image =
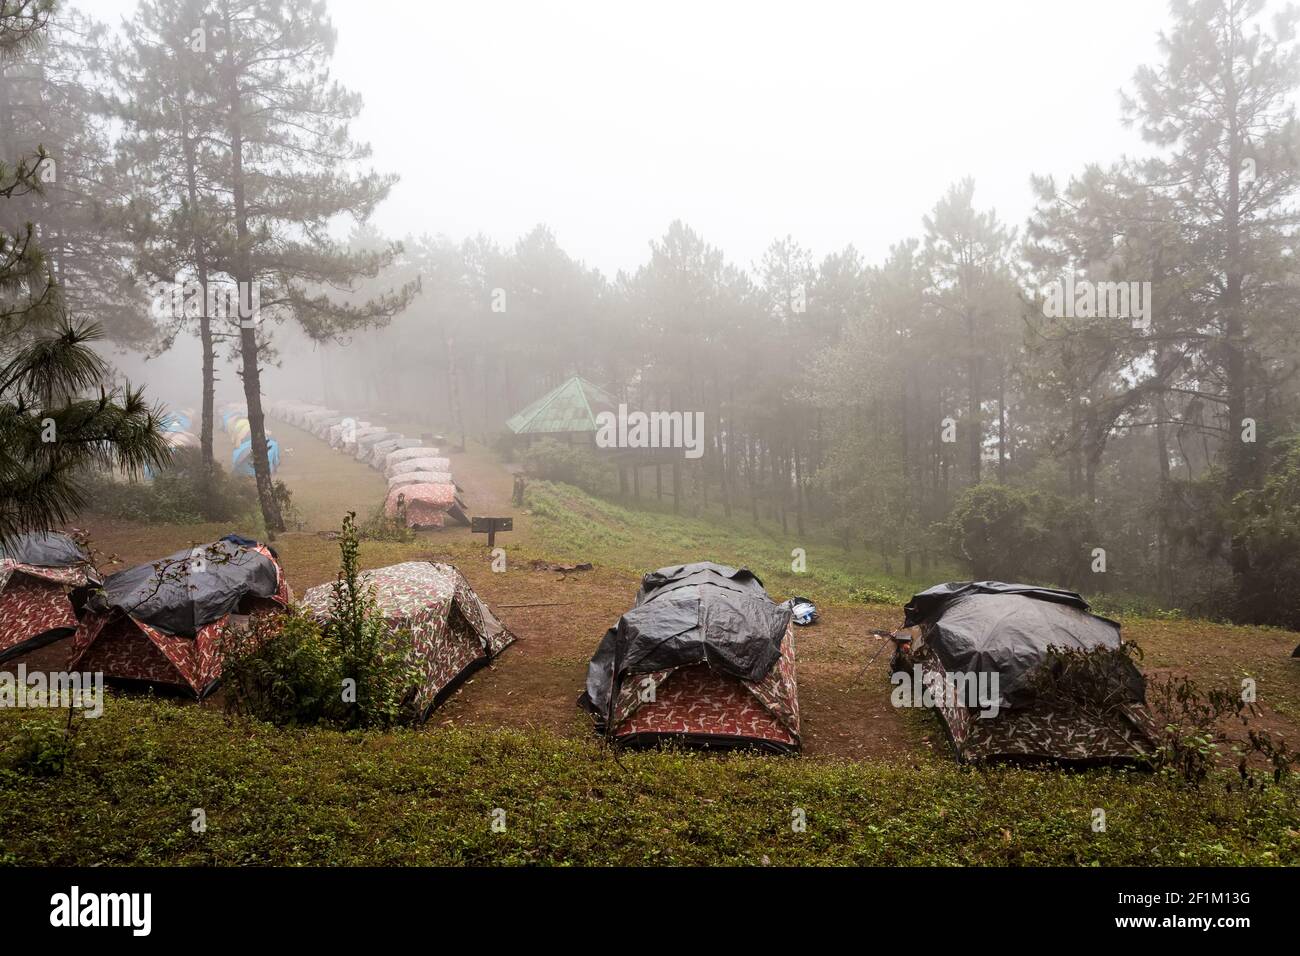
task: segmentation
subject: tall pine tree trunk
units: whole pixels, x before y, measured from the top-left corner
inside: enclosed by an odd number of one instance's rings
[[[237,297],[240,303],[239,318],[244,393],[246,401],[255,478],[260,506],[268,533],[272,535],[285,530],[284,521],[274,496],[267,449],[264,414],[261,406],[260,373],[257,339],[257,322],[244,315],[242,306],[253,301],[252,293],[254,278],[249,253],[250,238],[248,224],[243,167],[242,107],[237,79],[228,75],[229,101],[229,127],[232,169],[232,188],[237,247],[236,266]],[[231,23],[227,19],[225,28],[232,29]]]
[[[190,134],[187,114],[182,111],[181,119],[186,169],[186,181],[191,219],[191,239],[198,279],[203,295],[202,309],[199,321],[202,356],[202,404],[200,430],[201,454],[204,465],[210,469],[215,463],[213,445],[215,376],[214,343],[208,306],[209,275],[205,243],[199,230],[193,226],[199,213],[199,198],[197,176],[197,162],[193,138]]]
[[[1006,468],[1007,456],[1006,452],[1007,438],[1007,422],[1005,404],[1006,378],[1006,372],[1005,363],[999,366],[998,379],[998,465],[997,472],[999,484],[1006,484]]]
[[[1223,297],[1225,340],[1225,383],[1227,404],[1226,458],[1227,497],[1229,502],[1239,493],[1250,486],[1251,463],[1247,446],[1241,435],[1247,406],[1245,341],[1242,311],[1242,285],[1243,281],[1240,214],[1241,133],[1235,125],[1237,103],[1235,87],[1230,76],[1226,92],[1227,108],[1235,123],[1229,133],[1228,191],[1225,222],[1227,267]],[[1249,556],[1242,536],[1235,533],[1230,546],[1231,564],[1234,575],[1240,579],[1251,572]]]
[[[968,399],[969,431],[969,463],[972,485],[978,485],[981,480],[981,460],[983,432],[981,417],[981,364],[975,336],[975,324],[973,311],[967,313],[968,336],[968,375],[969,395]]]

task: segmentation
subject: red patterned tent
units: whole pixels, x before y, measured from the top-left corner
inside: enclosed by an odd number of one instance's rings
[[[416,561],[403,563],[362,573],[363,585],[374,588],[376,600],[392,634],[406,629],[412,636],[411,654],[421,678],[415,690],[415,702],[423,718],[464,678],[499,655],[515,638],[473,591],[466,578],[452,565]],[[328,584],[309,589],[303,596],[303,605],[321,621],[327,621],[333,586]]]
[[[76,631],[77,621],[69,595],[72,589],[99,583],[100,579],[83,549],[70,536],[57,532],[37,532],[19,535],[6,543],[0,543],[0,662],[25,653],[71,635]]]
[[[100,587],[75,592],[73,602],[80,620],[74,640],[70,668],[102,672],[107,679],[181,689],[201,698],[214,690],[221,676],[223,638],[227,628],[249,614],[277,612],[287,606],[293,597],[273,551],[261,543],[232,536],[109,576]]]
[[[586,689],[578,702],[595,717],[597,730],[622,745],[648,745],[670,740],[708,748],[750,747],[781,753],[797,753],[801,745],[792,616],[789,602],[777,606],[751,571],[702,562],[661,569],[645,576],[635,604],[604,637],[589,667]]]
[[[452,484],[452,476],[448,473],[418,472],[408,472],[388,479],[388,488],[390,492],[394,489],[405,487],[409,485],[430,484]]]
[[[400,508],[405,508],[406,524],[414,528],[439,528],[444,527],[447,513],[457,505],[454,485],[449,483],[420,483],[390,488],[385,503],[385,512],[388,517],[396,517]]]

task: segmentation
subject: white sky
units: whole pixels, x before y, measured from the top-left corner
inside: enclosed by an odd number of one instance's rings
[[[871,262],[881,260],[890,243],[921,232],[920,220],[950,183],[968,174],[977,180],[976,202],[1020,227],[1030,208],[1029,174],[1069,175],[1090,161],[1108,161],[1142,147],[1120,123],[1118,94],[1139,64],[1156,62],[1156,32],[1169,22],[1164,0],[896,0],[892,2],[626,2],[330,0],[339,36],[335,74],[365,98],[365,111],[353,131],[374,146],[376,168],[402,176],[375,223],[391,236],[439,232],[458,239],[478,231],[508,245],[538,222],[549,224],[570,254],[610,275],[646,261],[649,242],[680,217],[740,265],[749,266],[772,239],[789,233],[819,257],[852,241]],[[132,0],[81,0],[84,9],[108,20],[133,8]]]

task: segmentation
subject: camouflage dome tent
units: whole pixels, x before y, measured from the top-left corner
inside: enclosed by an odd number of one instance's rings
[[[416,666],[419,678],[410,693],[422,719],[463,679],[498,656],[516,638],[478,597],[462,574],[452,565],[415,560],[362,573],[362,586],[374,588],[378,605],[391,635],[407,629],[413,638],[409,656]],[[309,589],[303,596],[303,605],[323,623],[327,620],[334,585],[326,584]]]
[[[56,532],[32,532],[18,535],[6,542],[0,540],[0,662],[75,634],[77,621],[69,593],[75,588],[100,584],[100,578],[84,550],[68,535]]]
[[[596,730],[621,745],[644,746],[671,740],[706,748],[750,747],[780,753],[796,753],[801,745],[791,606],[773,602],[754,573],[708,562],[663,568],[645,575],[635,603],[604,636],[589,665],[586,688],[578,703],[595,717]]]
[[[104,672],[105,678],[180,689],[202,699],[216,687],[222,670],[222,641],[227,627],[239,616],[282,610],[293,598],[274,553],[265,545],[230,534],[220,540],[108,576],[101,587],[82,588],[73,593],[73,604],[80,622],[73,642],[71,668]]]
[[[452,479],[449,473],[429,472],[416,471],[393,476],[387,482],[387,486],[390,492],[394,489],[414,484],[452,484]]]
[[[1145,706],[1145,679],[1129,658],[1116,655],[1108,680],[1113,683],[1117,703],[1104,709],[1088,708],[1087,712],[1059,698],[1044,700],[1038,679],[1050,648],[1083,651],[1105,648],[1118,652],[1123,647],[1118,623],[1089,613],[1089,604],[1075,592],[1025,585],[989,581],[945,583],[915,595],[905,608],[904,628],[919,627],[919,638],[895,652],[892,671],[920,675],[923,684],[934,691],[935,705],[959,761],[1014,757],[1086,762],[1140,761],[1155,751],[1155,729]],[[981,710],[993,701],[959,701],[945,691],[953,674],[998,676],[997,710],[981,717]]]
[[[470,525],[471,521],[453,483],[448,482],[422,482],[390,487],[385,500],[384,511],[389,518],[396,518],[404,509],[406,526],[413,528],[441,528],[445,526],[447,518],[460,525]]]

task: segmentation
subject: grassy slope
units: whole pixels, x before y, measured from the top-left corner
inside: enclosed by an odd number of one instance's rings
[[[529,487],[527,501],[534,518],[534,538],[540,547],[555,554],[619,566],[641,572],[685,560],[712,560],[746,566],[755,571],[775,593],[815,593],[819,600],[848,602],[854,591],[865,587],[900,600],[926,585],[921,577],[908,578],[883,570],[880,562],[860,549],[849,552],[819,535],[782,532],[778,524],[767,522],[754,525],[747,514],[738,514],[730,522],[678,516],[662,510],[634,510],[590,496],[566,486],[537,483]],[[793,549],[805,551],[805,571],[793,572]],[[936,571],[934,580],[942,580],[947,571]]]
[[[759,863],[982,863],[991,864],[1300,863],[1300,790],[1294,784],[1257,794],[1226,793],[1222,781],[1193,792],[1146,774],[999,769],[968,771],[920,746],[910,757],[862,762],[632,753],[616,762],[588,739],[472,727],[347,736],[323,729],[282,731],[197,708],[138,698],[112,698],[102,719],[83,724],[74,761],[62,778],[40,779],[0,768],[0,860],[37,863]],[[738,518],[729,524],[619,508],[567,488],[536,484],[507,544],[513,567],[536,556],[565,561],[591,560],[633,586],[637,573],[664,564],[707,557],[754,568],[776,593],[808,593],[827,605],[843,602],[862,584],[906,594],[926,581],[901,581],[864,556]],[[1189,665],[1198,675],[1231,678],[1254,673],[1278,712],[1299,716],[1300,678],[1284,657],[1296,635],[1262,629],[1135,619],[1124,624],[1144,644],[1153,668]],[[378,476],[301,440],[287,469],[309,529],[278,542],[297,589],[327,579],[336,561],[335,545],[316,536],[343,507],[364,508]],[[367,543],[363,555],[369,567],[437,553],[469,564],[483,561],[482,539],[444,531],[407,544]],[[108,528],[101,536],[125,555],[138,546],[160,551],[159,539],[200,540],[207,534],[194,528]],[[0,746],[26,721],[57,723],[57,714],[0,712]],[[789,553],[797,545],[808,552],[807,575],[791,574]],[[204,808],[210,828],[201,837],[190,830],[191,809]],[[488,816],[496,806],[507,811],[507,832],[492,833]],[[488,469],[485,452],[471,449],[460,470]],[[1094,834],[1089,825],[1094,807],[1107,810],[1108,831]],[[807,812],[807,833],[790,831],[793,809]],[[501,514],[499,489],[484,502]],[[304,478],[318,468],[340,474]],[[908,712],[909,725],[929,716]]]

